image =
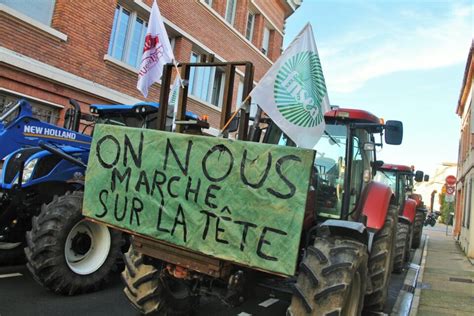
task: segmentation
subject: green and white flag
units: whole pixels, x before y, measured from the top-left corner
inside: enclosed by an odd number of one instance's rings
[[[321,137],[325,128],[324,115],[330,108],[325,82],[311,25],[308,23],[256,86],[250,94],[253,101],[257,103],[282,130],[286,134],[300,147],[313,148]]]

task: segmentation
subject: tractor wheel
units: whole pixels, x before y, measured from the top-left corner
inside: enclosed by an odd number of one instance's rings
[[[151,313],[159,315],[188,315],[198,303],[198,296],[192,295],[190,288],[186,281],[169,276],[168,273],[144,263],[144,256],[135,251],[131,245],[129,251],[124,255],[124,259],[126,268],[121,275],[125,286],[124,293],[133,306],[141,313],[146,315]]]
[[[121,233],[109,229],[104,225],[86,221],[81,214],[82,206],[83,192],[76,191],[59,197],[55,197],[51,203],[42,206],[40,214],[32,219],[32,230],[26,233],[27,246],[25,252],[28,261],[27,266],[36,281],[46,288],[56,293],[64,295],[73,295],[95,291],[101,288],[107,281],[112,271],[116,270],[121,253],[122,240]]]
[[[387,215],[383,228],[375,233],[372,243],[372,247],[369,259],[369,273],[372,283],[372,290],[365,298],[364,308],[375,312],[382,311],[388,294],[388,286],[393,266],[393,262],[394,254],[398,207],[391,205],[388,210]]]
[[[401,273],[403,269],[405,261],[406,255],[406,250],[409,240],[408,236],[409,232],[409,225],[406,223],[398,222],[397,227],[396,244],[394,261],[393,270],[396,273]]]
[[[368,255],[367,246],[361,243],[339,237],[317,237],[313,245],[307,249],[307,254],[300,266],[298,278],[294,290],[294,294],[290,305],[287,311],[287,315],[295,316],[306,315],[332,315],[351,316],[360,315],[363,307],[364,295],[366,291],[366,284]]]
[[[25,243],[23,242],[10,243],[8,242],[0,242],[0,266],[6,266],[20,264],[24,264],[25,260],[24,250],[23,250]]]
[[[411,246],[411,248],[416,249],[420,246],[422,234],[423,224],[425,217],[424,213],[422,212],[417,211],[416,214],[413,226],[413,240]]]

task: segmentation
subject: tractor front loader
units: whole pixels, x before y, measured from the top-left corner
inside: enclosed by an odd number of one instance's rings
[[[0,190],[2,194],[0,208],[0,263],[7,264],[26,254],[27,266],[36,281],[53,292],[65,295],[73,295],[96,290],[102,287],[108,279],[111,272],[119,267],[125,240],[120,232],[108,228],[104,225],[84,220],[82,214],[82,194],[87,161],[89,157],[91,137],[79,131],[80,120],[86,118],[92,120],[84,124],[84,130],[92,127],[96,124],[111,124],[123,126],[145,127],[154,122],[159,107],[158,103],[141,103],[134,105],[90,105],[90,115],[81,113],[79,105],[74,100],[75,110],[66,112],[65,128],[47,124],[31,117],[31,109],[25,101],[20,101],[9,113],[9,120],[4,122],[0,131],[2,149],[13,150],[4,159],[3,171],[0,177]]]

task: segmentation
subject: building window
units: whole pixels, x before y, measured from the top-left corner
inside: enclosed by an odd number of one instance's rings
[[[36,101],[22,96],[18,96],[14,94],[6,93],[2,91],[0,94],[0,115],[6,112],[21,99],[26,99],[30,104],[32,108],[33,117],[47,123],[56,124],[59,118],[59,109],[47,104]]]
[[[7,0],[0,0],[0,4],[3,4],[44,24],[50,26],[55,5],[55,0],[43,0],[29,1]]]
[[[223,93],[225,81],[225,75],[223,70],[217,67],[192,67],[190,70],[189,85],[188,90],[191,95],[201,100],[214,105],[218,107],[222,107]],[[192,62],[197,62],[201,61],[201,57],[198,53],[192,52],[190,60]]]
[[[229,23],[233,25],[235,20],[237,0],[227,0],[226,11],[225,18]]]
[[[465,209],[467,212],[466,224],[466,228],[468,229],[470,228],[471,214],[473,212],[472,205],[472,194],[474,190],[473,183],[473,178],[471,178],[469,182],[469,187],[468,194],[465,195],[468,195],[467,203]]]
[[[242,80],[239,80],[238,85],[238,87],[236,101],[235,105],[237,109],[241,104],[243,100],[243,91],[244,85]]]
[[[246,29],[246,38],[250,41],[252,41],[254,28],[255,20],[255,14],[251,12],[249,12],[248,15],[248,17]]]
[[[207,5],[212,6],[212,0],[204,0],[204,1]]]
[[[262,44],[262,48],[261,49],[264,54],[268,56],[269,46],[270,32],[269,27],[268,29],[265,25],[263,32]]]
[[[137,16],[136,12],[130,11],[119,5],[117,5],[115,12],[114,20],[109,45],[108,54],[113,57],[130,65],[136,68],[138,68],[141,61],[142,54],[147,27],[147,22]]]

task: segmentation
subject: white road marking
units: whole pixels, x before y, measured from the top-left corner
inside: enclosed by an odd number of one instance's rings
[[[279,299],[271,298],[267,299],[258,305],[266,308],[270,306],[279,301]]]
[[[10,273],[8,274],[4,274],[0,275],[0,278],[6,278],[15,277],[22,276],[22,274],[20,273]]]
[[[242,313],[237,314],[237,316],[252,316],[252,314],[249,314],[245,312],[240,312]]]

